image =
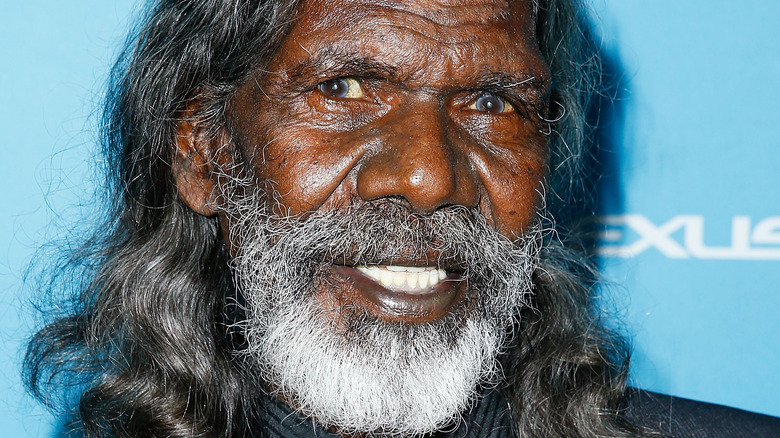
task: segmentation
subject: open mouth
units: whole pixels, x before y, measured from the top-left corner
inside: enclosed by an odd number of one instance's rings
[[[359,272],[372,279],[386,289],[392,292],[399,292],[416,295],[420,295],[430,293],[436,286],[447,278],[447,274],[445,270],[440,268],[432,267],[401,266],[397,265],[382,265],[380,266],[359,266],[355,267]]]
[[[371,265],[348,266],[344,265],[331,265],[331,272],[344,280],[343,298],[378,318],[389,321],[415,323],[429,322],[443,318],[461,298],[466,287],[465,282],[459,274],[434,266]]]

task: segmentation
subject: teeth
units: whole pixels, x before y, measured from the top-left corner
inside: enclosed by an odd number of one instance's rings
[[[418,287],[422,289],[424,289],[428,287],[430,279],[430,275],[428,273],[425,273],[421,274],[415,274],[417,278],[416,279],[418,283]],[[412,273],[409,273],[409,277],[411,277]]]
[[[408,284],[406,273],[397,271],[393,273],[393,285],[400,288],[401,287]]]
[[[377,282],[387,289],[406,292],[412,294],[419,294],[428,293],[432,288],[445,279],[447,275],[445,270],[432,267],[419,267],[388,265],[381,266],[357,266],[356,269]]]

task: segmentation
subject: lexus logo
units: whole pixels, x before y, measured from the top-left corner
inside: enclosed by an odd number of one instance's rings
[[[678,215],[661,224],[655,224],[646,217],[638,214],[628,214],[600,217],[599,252],[603,256],[626,257],[634,257],[653,247],[667,257],[680,259],[687,258],[735,260],[780,260],[780,217],[771,217],[755,222],[749,216],[736,216],[732,218],[730,242],[728,246],[711,246],[706,243],[705,234],[705,218],[700,215]],[[633,230],[639,237],[626,244],[627,230]]]

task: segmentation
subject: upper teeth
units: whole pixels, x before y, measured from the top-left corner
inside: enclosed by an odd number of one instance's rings
[[[440,282],[445,279],[447,275],[445,270],[432,267],[419,267],[388,265],[382,266],[357,266],[356,269],[377,282],[387,289],[402,291],[407,293],[416,294],[426,293],[433,287]]]

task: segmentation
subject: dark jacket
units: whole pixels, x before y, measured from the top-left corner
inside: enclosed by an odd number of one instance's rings
[[[780,438],[780,418],[753,413],[733,408],[679,398],[629,388],[624,401],[624,414],[631,423],[663,434],[672,438]],[[487,394],[475,408],[454,431],[437,434],[435,438],[515,438],[506,403],[498,392],[494,391]],[[263,416],[253,429],[253,438],[340,438],[276,400],[266,399],[264,405]]]
[[[633,423],[675,438],[780,438],[780,418],[758,414],[728,407],[632,389],[626,395],[626,416]]]

